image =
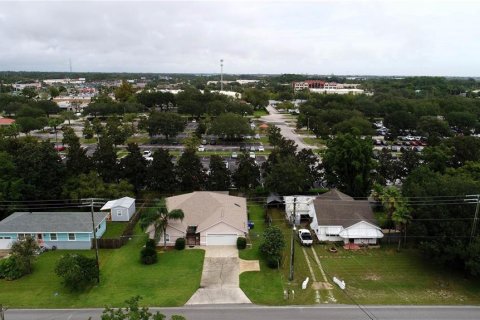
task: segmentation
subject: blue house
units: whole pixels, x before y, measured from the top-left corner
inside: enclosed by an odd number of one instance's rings
[[[17,240],[21,240],[27,237],[31,237],[37,240],[38,244],[47,248],[68,249],[91,249],[93,236],[91,212],[16,212],[11,215],[0,222],[0,249],[9,249],[12,243]],[[106,230],[106,221],[107,213],[97,212],[94,215],[94,221],[96,236],[100,238]]]

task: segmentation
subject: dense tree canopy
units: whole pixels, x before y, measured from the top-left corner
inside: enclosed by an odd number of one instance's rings
[[[372,156],[372,143],[370,139],[362,139],[349,134],[337,136],[335,139],[328,141],[326,150],[323,157],[323,162],[325,170],[325,175],[328,182],[331,186],[335,186],[347,194],[356,197],[363,197],[369,194],[371,183],[371,172],[374,167]]]

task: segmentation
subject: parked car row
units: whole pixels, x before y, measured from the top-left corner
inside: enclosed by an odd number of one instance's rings
[[[265,150],[264,146],[260,143],[256,143],[250,144],[241,143],[240,146],[240,151],[265,151]]]

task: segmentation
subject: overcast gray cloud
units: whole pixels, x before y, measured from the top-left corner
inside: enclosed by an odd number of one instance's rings
[[[480,28],[477,21],[480,16],[480,3],[472,1],[336,1],[288,1],[168,2],[164,1],[144,2],[80,2],[76,1],[60,2],[43,1],[27,2],[0,2],[0,70],[13,70],[68,71],[70,57],[74,71],[97,71],[214,73],[219,71],[219,59],[224,58],[226,73],[279,73],[441,75],[479,76]]]

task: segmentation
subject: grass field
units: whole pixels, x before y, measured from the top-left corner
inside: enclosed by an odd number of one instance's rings
[[[321,147],[325,147],[325,144],[323,140],[322,139],[306,137],[303,137],[301,138],[306,144]]]
[[[121,149],[117,151],[117,158],[120,159],[126,157],[129,153],[128,151],[124,149]]]
[[[89,139],[81,138],[80,141],[82,144],[93,144],[98,142],[97,139],[98,138],[91,138]]]
[[[128,223],[129,222],[118,222],[110,221],[108,222],[107,223],[107,227],[105,232],[102,238],[108,239],[113,238],[117,238],[121,236],[126,227]]]
[[[120,249],[106,250],[100,250],[101,283],[82,293],[72,293],[65,289],[61,283],[61,279],[55,275],[54,270],[55,265],[60,256],[68,252],[60,250],[47,252],[39,256],[33,273],[20,279],[13,281],[0,280],[0,301],[11,308],[31,308],[35,307],[50,308],[79,308],[86,307],[123,306],[123,302],[129,298],[140,294],[143,298],[142,304],[153,306],[179,306],[184,304],[199,287],[203,263],[204,250],[197,250],[169,251],[159,253],[159,263],[152,265],[142,265],[139,261],[139,253],[145,242],[146,237],[140,230],[136,229],[136,234],[130,242]],[[93,257],[95,251],[74,251]]]
[[[347,288],[344,292],[335,285],[330,289],[319,288],[320,303],[329,303],[394,304],[435,305],[469,304],[476,305],[480,304],[480,279],[467,279],[461,275],[431,264],[420,256],[417,250],[403,250],[398,252],[393,248],[370,249],[354,252],[341,249],[335,254],[328,251],[329,245],[314,244],[313,249],[301,247],[295,237],[294,281],[289,281],[291,228],[284,222],[282,210],[270,210],[274,224],[280,227],[284,234],[287,245],[280,270],[269,269],[260,256],[259,247],[262,240],[261,235],[265,227],[263,221],[263,206],[249,203],[250,219],[255,221],[255,228],[250,232],[252,247],[239,252],[242,259],[260,259],[261,271],[240,274],[240,287],[254,303],[268,305],[309,304],[317,304],[316,293],[312,286],[312,277],[306,259],[310,261],[317,282],[323,283],[324,279],[312,250],[317,254],[328,281],[333,285],[332,276],[345,280]],[[295,290],[294,298],[284,299],[283,291],[287,289]],[[301,290],[301,283],[307,277],[311,278],[307,290]]]
[[[286,247],[280,269],[275,269],[269,268],[264,260],[260,255],[259,248],[262,241],[262,234],[265,228],[263,214],[264,210],[263,207],[257,204],[249,203],[250,220],[255,221],[255,227],[250,234],[252,244],[251,248],[240,251],[240,258],[249,260],[252,259],[260,259],[261,272],[248,272],[240,274],[240,285],[242,289],[251,300],[253,302],[257,304],[270,305],[314,304],[314,291],[310,288],[304,291],[301,290],[301,283],[308,274],[308,268],[305,259],[300,252],[301,248],[296,240],[294,243],[296,252],[297,252],[294,265],[295,274],[294,281],[288,281],[289,275],[291,238],[292,234],[290,227],[283,220],[283,212],[279,210],[269,210],[275,223],[282,231],[285,237]],[[284,290],[295,290],[295,296],[288,299],[284,299]]]
[[[254,111],[254,115],[253,113],[254,118],[259,118],[261,117],[270,114],[265,110],[258,110]]]
[[[147,134],[147,136],[134,136],[128,137],[125,143],[125,144],[134,143],[139,144],[137,145],[148,144],[150,140],[150,139]]]
[[[355,252],[351,252],[341,249],[337,254],[328,253],[326,246],[317,245],[315,249],[327,274],[331,277],[336,276],[344,280],[347,286],[346,292],[358,302],[364,304],[472,304],[476,305],[480,304],[480,279],[467,279],[463,275],[432,264],[420,256],[417,250],[404,250],[397,252],[395,248],[369,249]],[[339,302],[346,303],[353,303],[348,297],[337,289],[335,295]]]

